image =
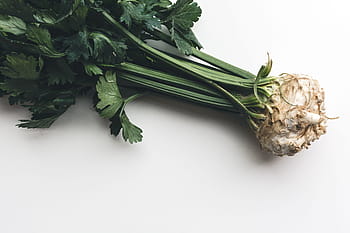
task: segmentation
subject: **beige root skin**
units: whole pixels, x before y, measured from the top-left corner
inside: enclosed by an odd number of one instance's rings
[[[318,139],[322,135],[326,133],[326,126],[327,118],[325,114],[324,101],[324,91],[319,85],[318,81],[314,80],[307,76],[303,75],[298,75],[284,74],[279,79],[279,85],[276,85],[274,92],[270,99],[270,103],[271,109],[266,114],[267,118],[259,124],[256,133],[258,139],[263,150],[267,151],[275,155],[282,156],[286,155],[291,156],[306,148],[314,141]]]

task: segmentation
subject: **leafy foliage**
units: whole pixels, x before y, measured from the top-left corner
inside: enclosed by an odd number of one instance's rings
[[[41,58],[37,59],[32,56],[27,56],[23,54],[17,54],[13,53],[15,54],[9,54],[6,56],[6,60],[7,61],[3,62],[3,65],[0,69],[1,74],[10,78],[17,79],[23,79],[34,80],[39,78],[40,77],[40,73],[43,66],[43,61]]]
[[[120,118],[121,123],[123,130],[123,137],[125,141],[129,141],[132,145],[132,143],[136,143],[142,141],[143,136],[142,135],[142,130],[138,127],[130,122],[130,121],[124,111]]]
[[[19,18],[14,16],[4,15],[0,15],[0,31],[3,32],[7,33],[11,33],[15,35],[21,35],[25,33],[26,31],[26,25],[24,21]]]
[[[76,34],[72,36],[64,38],[63,45],[66,48],[65,53],[66,53],[68,62],[70,63],[80,60],[78,59],[88,60],[90,55],[89,51],[91,50],[90,43],[89,45],[88,38],[88,34],[86,30],[85,29],[81,31],[80,31]]]
[[[5,79],[0,82],[0,89],[5,93],[9,95],[10,95],[10,104],[20,103],[24,103],[26,101],[30,99],[33,99],[36,94],[39,90],[39,87],[37,82],[33,80],[17,79]]]
[[[109,71],[108,71],[105,76],[101,76],[96,86],[96,90],[98,94],[98,96],[100,100],[96,106],[99,111],[100,109],[100,115],[105,118],[112,118],[118,111],[122,106],[123,104],[123,100],[119,91],[119,89],[116,82],[116,74]]]
[[[114,63],[118,63],[124,60],[125,54],[127,47],[124,41],[116,39],[113,40],[106,35],[102,33],[98,32],[93,32],[91,33],[90,33],[89,37],[92,41],[91,52],[91,56],[99,62],[112,64]]]
[[[156,11],[152,11],[155,6],[160,6],[165,3],[164,2],[164,1],[159,3],[161,4],[156,4],[156,1],[147,1],[139,0],[141,1],[129,0],[120,0],[119,3],[123,9],[123,13],[120,18],[121,22],[125,22],[129,27],[131,26],[133,22],[137,24],[145,24],[145,25],[148,29],[153,30],[153,28],[159,28],[161,27],[161,23],[160,19],[156,17]]]
[[[27,22],[33,22],[33,8],[29,5],[23,0],[1,0],[0,3],[0,14],[7,15],[15,16],[22,19]]]
[[[169,15],[165,20],[166,24],[169,29],[171,33],[172,39],[176,44],[180,51],[189,56],[192,52],[192,47],[201,48],[201,45],[195,36],[191,29],[194,25],[194,23],[198,21],[200,16],[202,12],[200,8],[197,3],[193,2],[193,0],[179,0],[169,8]]]
[[[96,86],[98,97],[100,101],[97,103],[96,107],[99,111],[101,116],[105,118],[109,118],[111,122],[110,128],[113,135],[117,136],[122,128],[123,130],[123,136],[124,140],[133,143],[140,142],[142,139],[142,130],[130,122],[124,110],[125,102],[121,95],[118,87],[117,82],[116,74],[112,72],[108,71],[104,76],[100,77],[100,79]]]
[[[48,85],[61,85],[71,83],[74,81],[76,73],[73,72],[68,64],[62,59],[60,59],[50,63],[46,66],[46,71],[48,78]]]
[[[97,65],[90,63],[84,63],[83,66],[84,64],[84,69],[87,75],[92,76],[98,75],[102,75],[103,73],[102,69],[97,66]]]
[[[109,24],[100,12],[108,12],[118,21],[126,26],[130,32],[142,39],[153,38],[151,32],[157,29],[168,28],[172,39],[183,53],[190,54],[193,47],[201,47],[191,29],[201,14],[199,6],[191,0],[179,0],[174,4],[167,0],[23,0],[0,0],[0,96],[8,96],[9,104],[19,104],[28,109],[32,114],[31,120],[21,120],[18,126],[24,128],[48,128],[71,106],[75,103],[76,98],[89,92],[96,96],[96,111],[104,118],[110,120],[110,134],[117,136],[122,132],[123,140],[133,143],[140,142],[142,138],[142,130],[130,121],[125,111],[125,107],[132,95],[143,91],[136,88],[131,94],[120,87],[117,65],[126,61],[138,61],[149,63],[151,59],[141,51],[125,36]]]
[[[143,137],[142,134],[142,130],[138,127],[132,123],[130,121],[127,116],[125,112],[124,112],[119,116],[114,117],[111,119],[110,130],[111,134],[116,136],[119,135],[119,134],[122,129],[122,134],[124,141],[128,141],[132,144],[134,143],[141,142]]]
[[[74,14],[77,9],[82,5],[84,1],[80,0],[71,0],[49,1],[31,0],[32,3],[36,6],[40,8],[44,1],[44,5],[46,2],[46,9],[44,10],[36,10],[35,14],[33,16],[37,22],[41,23],[54,25],[64,20]]]
[[[18,124],[19,127],[26,128],[48,128],[68,109],[71,105],[75,103],[75,98],[73,93],[63,91],[63,92],[54,93],[57,95],[55,96],[49,96],[52,94],[50,93],[45,96],[47,98],[40,98],[38,101],[31,105],[23,105],[27,107],[31,113],[32,111],[32,116],[31,120],[21,120],[22,123]]]
[[[193,0],[179,0],[169,9],[171,14],[167,17],[167,21],[171,22],[171,24],[175,27],[180,30],[184,30],[185,31],[192,27],[193,27],[194,23],[198,21],[200,16],[202,12],[200,8],[197,3],[193,2]]]
[[[34,25],[30,25],[27,30],[26,35],[28,39],[36,44],[41,52],[45,55],[51,57],[60,57],[64,56],[64,54],[57,51],[56,50],[53,45],[50,32],[47,29],[39,27]]]

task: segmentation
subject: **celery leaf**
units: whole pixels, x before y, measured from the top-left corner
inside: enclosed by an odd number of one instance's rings
[[[21,35],[25,33],[26,31],[26,23],[21,19],[14,16],[12,16],[0,15],[0,32],[10,33],[16,35]]]
[[[20,79],[35,80],[39,78],[43,65],[43,60],[39,58],[39,59],[36,58],[32,56],[27,56],[23,54],[18,54],[14,53],[6,56],[6,60],[3,62],[3,66],[0,67],[0,70],[1,74],[7,77],[15,79]]]
[[[120,118],[121,123],[123,131],[122,132],[123,137],[125,141],[130,141],[128,142],[132,144],[134,143],[141,142],[143,137],[142,134],[142,129],[141,129],[132,123],[130,121],[125,112],[124,111]]]
[[[104,118],[112,118],[118,111],[122,106],[124,102],[119,90],[118,86],[116,82],[116,74],[110,71],[109,71],[103,76],[101,76],[97,84],[96,85],[96,90],[98,95],[99,101],[96,106],[99,111],[100,111],[100,115]]]

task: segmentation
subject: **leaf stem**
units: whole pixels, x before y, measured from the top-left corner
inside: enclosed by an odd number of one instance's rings
[[[208,105],[212,107],[223,109],[229,111],[238,112],[237,107],[225,98],[224,98],[218,93],[206,86],[200,82],[186,79],[178,76],[173,75],[146,67],[130,63],[120,63],[122,64],[114,65],[100,64],[100,66],[107,68],[112,68],[117,70],[118,76],[121,80],[127,81],[128,83],[132,83],[131,87],[137,88],[142,87],[142,89],[148,89],[165,94],[180,97],[187,100],[201,104]],[[259,104],[254,95],[249,96],[236,96],[246,107],[264,108],[264,105]]]
[[[199,49],[192,47],[192,55],[197,58],[223,70],[227,71],[232,74],[237,75],[243,78],[250,79],[255,79],[256,77],[257,76],[249,72],[238,67],[232,65],[226,62],[216,58],[199,50]],[[153,35],[158,38],[167,43],[170,45],[175,46],[175,45],[170,36],[167,34],[163,32],[156,29],[153,31],[147,31],[148,33]]]
[[[209,106],[228,111],[239,113],[240,111],[232,105],[230,101],[219,97],[208,96],[204,94],[193,92],[195,91],[190,91],[180,87],[176,87],[169,84],[161,83],[160,82],[147,79],[140,77],[140,76],[127,73],[119,72],[119,78],[125,81],[132,83],[134,88],[139,86],[143,88],[150,89],[157,92],[169,95],[176,96],[189,101]]]
[[[195,48],[192,48],[192,55],[212,65],[216,66],[233,74],[236,75],[240,76],[244,78],[251,79],[255,79],[256,77],[255,75],[249,72],[218,59]]]
[[[241,109],[240,112],[247,114],[255,118],[259,119],[263,119],[266,117],[262,114],[255,113],[251,111],[238,100],[238,98],[233,95],[228,91],[218,84],[212,81],[207,79],[204,75],[199,74],[196,70],[181,61],[174,58],[148,45],[138,38],[125,28],[110,15],[106,11],[102,11],[102,14],[108,22],[109,22],[113,25],[122,33],[128,38],[143,51],[150,55],[163,61],[170,65],[183,71],[191,75],[201,81],[209,85],[220,92],[220,93],[228,98],[231,102],[235,104]]]

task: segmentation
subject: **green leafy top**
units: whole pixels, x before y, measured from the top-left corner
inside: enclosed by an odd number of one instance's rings
[[[100,115],[105,118],[112,118],[118,111],[122,106],[123,104],[123,99],[120,94],[118,86],[116,82],[116,74],[109,71],[104,75],[106,76],[101,76],[96,86],[97,93],[100,100],[96,106],[100,111]]]
[[[15,35],[21,35],[25,33],[27,29],[26,26],[25,22],[23,22],[23,20],[17,17],[8,15],[0,15],[0,30],[5,33],[11,33]]]
[[[161,23],[160,19],[155,16],[157,12],[152,9],[156,6],[155,1],[154,0],[152,5],[152,1],[148,2],[148,1],[123,0],[119,0],[118,3],[121,5],[123,12],[120,18],[121,22],[125,22],[129,27],[134,23],[135,24],[142,24],[146,25],[147,29],[153,30],[153,28],[159,28],[161,27]]]
[[[125,112],[125,107],[140,91],[136,89],[130,93],[119,87],[118,74],[110,70],[117,65],[126,61],[137,61],[148,62],[148,57],[138,50],[127,38],[111,27],[99,12],[108,12],[118,21],[142,39],[156,39],[149,33],[157,29],[168,29],[169,34],[180,51],[186,54],[191,54],[191,47],[202,48],[191,29],[201,14],[201,10],[198,5],[191,0],[179,0],[174,4],[167,0],[23,0],[0,0],[0,96],[8,95],[10,104],[20,104],[28,109],[32,114],[32,119],[20,121],[19,127],[32,128],[41,128],[50,127],[70,106],[74,104],[77,97],[91,92],[96,98],[96,109],[101,116],[110,120],[111,124],[110,128],[113,135],[117,136],[122,129],[122,137],[131,143],[142,141],[142,130],[131,123]]]
[[[35,57],[31,56],[27,56],[23,54],[7,54],[6,59],[3,63],[3,65],[0,69],[1,74],[9,78],[16,79],[36,80],[40,77],[40,73],[43,66],[43,62],[41,58],[37,59]]]
[[[199,42],[191,29],[194,25],[194,23],[198,21],[201,15],[202,11],[198,4],[190,0],[179,0],[168,9],[169,13],[164,22],[167,26],[171,33],[172,40],[175,42],[180,51],[188,55],[192,54],[192,47],[203,48]]]
[[[170,10],[170,14],[167,18],[166,22],[171,22],[172,26],[177,28],[177,29],[185,31],[193,27],[194,26],[194,22],[197,22],[202,12],[200,8],[197,3],[193,2],[193,0],[179,0],[168,10]]]
[[[106,76],[101,76],[96,86],[99,101],[96,106],[99,111],[101,116],[105,118],[111,119],[111,133],[117,136],[121,128],[123,129],[123,138],[131,143],[140,142],[142,139],[142,130],[136,126],[132,124],[126,115],[124,108],[127,101],[122,96],[118,88],[116,74],[108,70],[105,75]]]

